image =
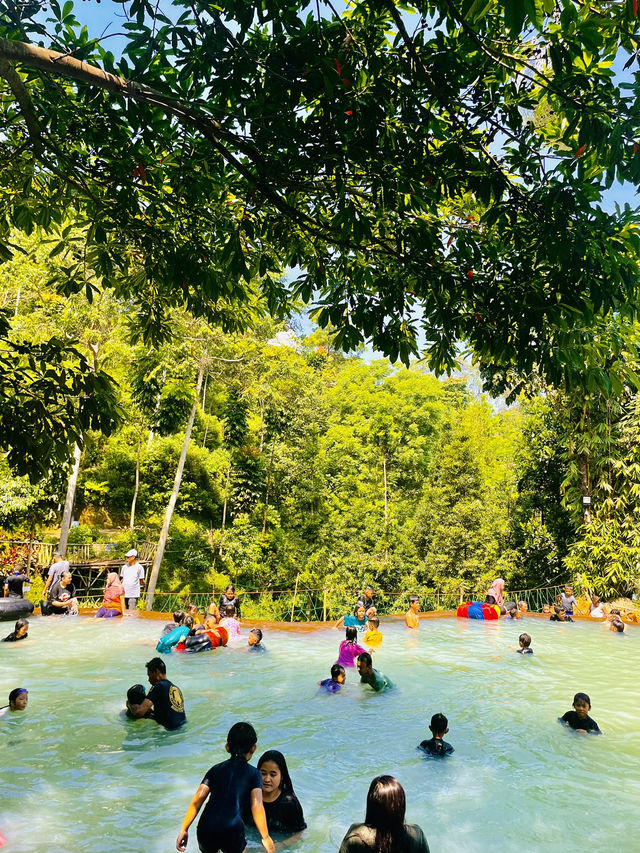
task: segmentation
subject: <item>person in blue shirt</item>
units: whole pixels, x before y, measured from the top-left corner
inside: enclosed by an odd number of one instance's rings
[[[320,681],[318,684],[326,693],[339,693],[346,680],[346,673],[345,668],[341,665],[336,663],[331,668],[331,678]]]
[[[342,616],[337,622],[335,626],[336,628],[347,627],[355,627],[359,631],[364,631],[367,625],[366,612],[364,605],[359,603],[354,608],[353,615]]]

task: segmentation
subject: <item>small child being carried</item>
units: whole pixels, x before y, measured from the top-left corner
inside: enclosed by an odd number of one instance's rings
[[[429,727],[432,734],[432,738],[422,741],[418,747],[430,756],[442,756],[449,755],[454,752],[454,748],[450,744],[443,740],[443,736],[449,732],[447,717],[441,713],[437,713],[432,716]]]

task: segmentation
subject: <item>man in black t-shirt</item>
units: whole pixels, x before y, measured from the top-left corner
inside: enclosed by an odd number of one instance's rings
[[[6,576],[4,586],[4,593],[5,597],[23,598],[23,584],[28,582],[29,578],[24,572],[24,567],[22,563],[17,564],[13,573]]]
[[[78,613],[78,603],[76,597],[76,589],[72,582],[72,577],[71,572],[65,571],[60,580],[56,582],[50,587],[46,604],[46,610],[43,615]]]
[[[139,705],[131,704],[127,705],[131,715],[137,718],[146,716],[151,709],[153,709],[153,718],[167,729],[176,729],[183,725],[186,721],[183,696],[179,688],[168,680],[166,676],[166,666],[162,658],[156,657],[149,661],[146,665],[149,683],[152,685],[145,698]]]

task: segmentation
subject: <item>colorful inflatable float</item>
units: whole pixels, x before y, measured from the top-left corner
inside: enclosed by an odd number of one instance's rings
[[[500,606],[493,604],[475,602],[466,602],[459,605],[456,613],[457,617],[481,620],[496,620],[500,618],[501,613]]]
[[[226,646],[229,639],[229,634],[225,626],[218,626],[200,632],[188,637],[174,647],[174,651],[179,652],[193,653],[211,650],[220,646]]]

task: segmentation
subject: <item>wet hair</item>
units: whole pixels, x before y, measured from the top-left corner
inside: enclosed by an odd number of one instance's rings
[[[130,704],[134,704],[138,705],[142,703],[146,697],[146,694],[144,686],[140,684],[134,684],[127,692],[127,702]]]
[[[574,696],[572,705],[573,703],[574,707],[578,701],[582,701],[587,703],[591,708],[591,703],[590,698],[587,693],[581,692],[577,692]]]
[[[345,630],[346,643],[355,643],[357,638],[357,629],[353,626],[348,626]]]
[[[344,674],[346,675],[345,669],[342,665],[336,663],[336,664],[332,665],[331,670],[331,677],[335,680],[339,675]]]
[[[431,732],[435,735],[441,735],[445,733],[448,726],[448,719],[443,713],[437,713],[432,716],[430,723]]]
[[[368,666],[372,666],[372,660],[371,655],[367,652],[363,652],[358,656],[357,660],[363,663]]]
[[[420,600],[420,598],[419,597],[415,595],[411,595],[409,598],[409,603],[411,604],[415,602],[419,602]],[[388,778],[392,778],[394,777],[390,777]]]
[[[565,613],[565,609],[561,606],[556,604],[555,606],[554,604],[554,611],[556,615],[559,615]]]
[[[257,736],[254,728],[251,724],[244,722],[238,722],[232,726],[227,735],[227,744],[229,748],[229,752],[234,756],[242,755],[243,756],[247,754],[257,742]]]
[[[25,627],[29,628],[29,621],[25,618],[21,618],[16,621],[14,631],[17,635],[17,632],[21,629]]]
[[[353,611],[353,615],[357,618],[358,611],[362,609],[363,611],[364,609],[366,614],[366,608],[367,609],[365,605],[361,603],[357,603],[355,606]]]
[[[183,610],[178,610],[173,613],[173,619],[176,624],[181,624],[185,618],[185,614]]]
[[[531,636],[526,633],[522,633],[519,637],[519,641],[521,645],[525,648],[529,648],[529,647],[531,643]]]
[[[611,622],[612,626],[620,633],[624,633],[624,624],[620,618],[616,616]]]
[[[190,628],[190,629],[194,626],[195,622],[192,616],[188,615],[184,617],[182,624],[186,627]]]
[[[228,604],[225,608],[225,617],[230,618],[234,617],[235,615],[235,606],[232,604]]]
[[[145,664],[147,671],[157,671],[166,674],[166,664],[160,657],[155,657]]]
[[[267,750],[259,759],[257,765],[258,771],[263,764],[270,761],[277,765],[281,774],[280,789],[281,793],[295,794],[284,755],[279,750]]]
[[[401,853],[404,849],[404,824],[406,808],[406,799],[404,790],[398,780],[391,776],[384,775],[373,778],[368,793],[365,820],[365,824],[376,830],[375,849],[378,853]]]
[[[16,688],[10,691],[8,698],[9,700],[9,705],[10,707],[14,706],[17,698],[20,694],[25,693],[29,694],[27,688]]]
[[[249,632],[249,634],[256,636],[258,641],[258,645],[262,640],[263,636],[263,631],[259,628],[252,628]]]
[[[368,619],[370,624],[377,628],[379,627],[380,621],[378,617],[377,616],[373,616]]]

